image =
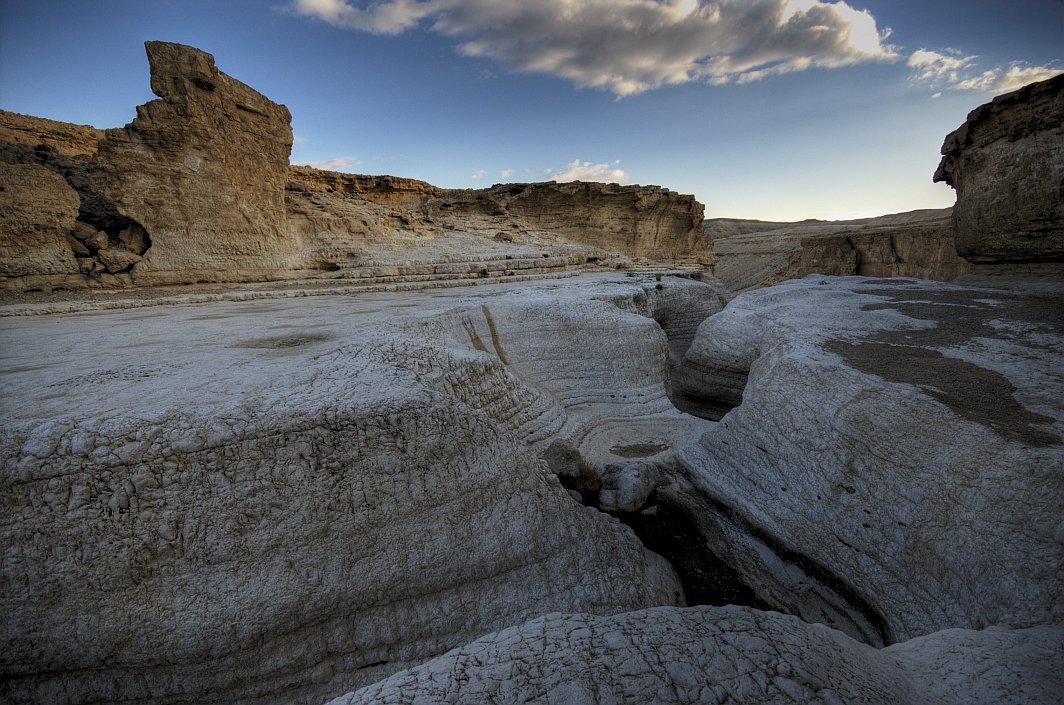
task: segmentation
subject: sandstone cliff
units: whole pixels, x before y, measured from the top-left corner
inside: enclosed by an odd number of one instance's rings
[[[79,269],[69,239],[73,230],[79,206],[78,195],[60,175],[42,166],[28,164],[16,165],[0,163],[0,230],[5,234],[0,240],[0,277],[16,277],[43,278],[49,275],[76,274]]]
[[[88,125],[78,125],[0,110],[0,141],[31,146],[44,145],[55,148],[60,154],[68,156],[91,155],[95,153],[104,131]]]
[[[289,111],[215,68],[213,56],[187,46],[160,42],[146,42],[153,92],[161,98],[138,107],[136,119],[124,128],[107,130],[95,158],[91,185],[124,216],[140,224],[150,236],[151,246],[133,272],[135,280],[143,283],[180,282],[203,280],[267,278],[290,267],[298,251],[285,226],[284,194],[292,137]]]
[[[160,98],[138,107],[136,118],[126,127],[104,131],[9,113],[0,113],[0,162],[39,165],[62,175],[81,199],[72,253],[82,260],[72,275],[35,271],[29,259],[7,269],[24,273],[0,278],[2,288],[151,285],[194,282],[257,281],[314,277],[403,282],[412,278],[477,278],[567,272],[595,261],[624,265],[634,259],[712,267],[712,244],[701,231],[702,206],[692,198],[659,187],[577,183],[518,184],[479,190],[445,190],[413,179],[345,174],[287,164],[292,141],[289,110],[218,70],[210,54],[179,44],[146,42],[153,91]],[[15,236],[0,230],[0,239]]]
[[[1054,261],[1058,270],[1064,267],[1064,160],[1064,79],[1063,75],[996,98],[972,111],[964,125],[946,137],[942,150],[943,158],[934,177],[935,181],[944,181],[958,191],[953,217],[958,252],[971,262],[981,264],[1010,264]]]
[[[956,254],[949,209],[942,211],[922,211],[840,223],[813,221],[797,223],[766,223],[717,219],[706,223],[707,230],[714,235],[715,274],[731,291],[742,291],[816,273],[829,275],[902,276],[949,281],[971,270],[971,265]]]

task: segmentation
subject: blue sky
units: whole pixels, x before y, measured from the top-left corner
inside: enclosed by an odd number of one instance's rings
[[[152,99],[142,42],[151,38],[191,44],[214,54],[219,68],[290,108],[296,140],[291,159],[355,172],[416,177],[447,188],[479,187],[498,182],[578,178],[662,185],[698,197],[709,215],[771,219],[844,218],[952,205],[953,191],[930,182],[943,138],[976,106],[1025,82],[1064,71],[1064,1],[1055,0],[852,0],[837,3],[809,0],[51,0],[0,0],[0,108],[99,127],[121,126],[133,118],[136,105]]]

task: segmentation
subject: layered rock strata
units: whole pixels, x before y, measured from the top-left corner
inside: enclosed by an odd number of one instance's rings
[[[0,162],[41,165],[63,176],[80,197],[78,244],[71,240],[74,255],[82,259],[72,276],[55,277],[52,271],[5,277],[0,283],[5,288],[151,285],[202,282],[264,281],[313,277],[405,281],[411,278],[508,276],[524,268],[562,273],[590,263],[628,264],[632,259],[711,267],[713,248],[701,230],[702,206],[693,199],[659,187],[577,183],[506,185],[489,189],[448,191],[414,179],[343,174],[287,164],[292,141],[289,110],[218,70],[210,54],[179,44],[146,42],[153,91],[160,98],[138,107],[136,117],[127,127],[105,130],[0,112]],[[85,240],[101,231],[108,245],[85,252]],[[16,237],[4,230],[0,238]]]
[[[715,703],[796,705],[846,703],[973,705],[1054,703],[1064,680],[1051,666],[1064,648],[1064,628],[1044,627],[1022,630],[952,631],[878,651],[819,625],[811,625],[783,615],[734,607],[704,608],[659,608],[602,618],[589,615],[551,615],[489,635],[433,661],[332,701],[328,705],[396,705],[414,702],[573,703]]]
[[[972,270],[971,265],[956,254],[950,210],[941,211],[921,211],[852,222],[768,223],[721,220],[707,221],[707,230],[714,236],[715,274],[731,291],[739,292],[813,274],[879,276],[904,276],[943,281],[950,281]]]
[[[60,154],[71,157],[80,156],[92,156],[97,150],[99,141],[103,138],[104,131],[88,125],[79,125],[0,110],[0,141],[32,147],[42,145],[53,148]]]
[[[79,199],[77,194],[60,175],[42,166],[25,164],[15,165],[0,163],[0,229],[5,235],[0,241],[0,277],[23,277],[44,279],[50,275],[62,276],[77,273],[78,267],[70,239],[78,211]]]
[[[53,321],[4,319],[5,350],[0,545],[5,557],[0,595],[0,695],[18,702],[318,702],[427,659],[488,632],[555,610],[608,614],[683,601],[673,570],[616,520],[574,501],[538,456],[555,433],[601,430],[600,417],[667,429],[681,419],[666,403],[666,336],[638,310],[669,290],[620,278],[585,290],[546,284],[511,297],[489,296],[463,303],[462,294],[440,295],[432,305],[421,294],[366,296],[353,308],[346,297],[113,312]],[[549,334],[550,320],[561,310],[570,315],[555,331],[584,331],[580,343],[601,353],[578,361],[571,379],[554,388],[533,383],[535,341],[555,340],[555,372],[565,358],[564,337]],[[115,356],[109,339],[136,341],[136,361]],[[633,360],[625,376],[610,372],[617,354]],[[528,318],[534,300],[543,308],[534,325]],[[588,369],[598,377],[579,382]]]
[[[145,228],[153,244],[134,271],[134,279],[143,283],[182,282],[217,279],[264,279],[290,268],[297,255],[297,244],[289,237],[285,222],[284,195],[292,137],[288,110],[218,70],[211,55],[183,45],[160,42],[146,42],[153,92],[160,98],[137,108],[137,117],[126,127],[107,130],[93,161],[91,186],[121,214]]]
[[[1059,622],[1064,616],[1064,579],[1056,568],[1064,558],[1058,521],[1064,510],[1064,486],[1058,480],[1064,457],[1064,386],[1058,373],[1064,328],[1058,296],[894,279],[812,277],[740,295],[722,313],[705,320],[684,359],[683,395],[706,407],[733,408],[692,447],[686,447],[656,494],[658,500],[686,509],[715,554],[724,558],[762,600],[814,621],[823,621],[873,643],[900,641],[948,628],[1021,627]]]
[[[957,202],[953,214],[958,253],[969,261],[985,265],[1035,263],[1054,263],[1054,271],[1064,271],[1064,151],[1064,76],[1058,76],[998,97],[972,111],[964,125],[946,137],[942,150],[943,158],[934,177],[935,181],[944,181],[957,190]]]

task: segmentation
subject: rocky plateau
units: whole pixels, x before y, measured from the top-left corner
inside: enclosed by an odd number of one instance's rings
[[[1030,86],[977,109],[945,142],[939,174],[959,191],[955,208],[842,223],[706,220],[697,200],[659,187],[585,183],[505,184],[477,190],[445,190],[415,179],[330,172],[287,163],[292,139],[289,110],[218,70],[211,55],[183,45],[147,42],[153,100],[127,126],[103,131],[0,111],[0,702],[82,704],[617,703],[1064,703],[1064,282],[1061,278],[1064,78]]]

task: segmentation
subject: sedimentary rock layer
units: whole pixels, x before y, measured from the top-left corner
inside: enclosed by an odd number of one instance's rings
[[[487,636],[428,663],[332,701],[328,705],[397,705],[420,702],[491,703],[714,703],[798,705],[852,703],[914,705],[930,702],[950,705],[1054,703],[1064,680],[1051,665],[1064,647],[1064,629],[1047,627],[1013,631],[1000,629],[981,631],[956,630],[878,651],[823,626],[806,624],[792,617],[735,607],[703,608],[659,608],[602,618],[588,615],[549,615]]]
[[[216,69],[212,55],[184,45],[147,41],[152,91],[161,98],[138,107],[136,118],[126,127],[107,130],[93,161],[92,185],[120,214],[144,226],[153,244],[133,273],[143,283],[221,278],[269,278],[269,273],[289,269],[298,251],[285,226],[284,194],[292,136],[289,110]]]
[[[738,292],[816,273],[829,275],[904,276],[943,281],[950,281],[971,270],[971,265],[956,254],[949,209],[942,211],[923,211],[844,223],[765,223],[720,219],[707,222],[707,228],[714,236],[715,274],[730,290]]]
[[[79,125],[6,111],[0,109],[0,141],[29,146],[45,145],[56,149],[58,153],[67,156],[90,156],[96,152],[100,140],[104,136],[104,131],[88,125]]]
[[[15,165],[0,163],[0,230],[5,234],[0,240],[0,277],[37,277],[76,274],[79,269],[69,242],[79,207],[79,196],[60,175],[42,166],[26,164]]]
[[[644,307],[655,284],[624,283],[624,277],[585,291],[542,287],[507,300],[499,294],[463,303],[460,294],[417,294],[253,303],[117,312],[62,320],[5,319],[3,429],[0,441],[0,549],[5,557],[0,594],[0,697],[27,702],[318,702],[444,652],[488,632],[552,611],[610,613],[683,602],[673,571],[618,521],[573,500],[538,456],[554,431],[597,428],[588,403],[617,417],[665,412],[665,337],[649,318],[622,309]],[[575,378],[552,391],[521,380],[524,360],[554,313],[566,310],[571,320],[556,331],[586,330],[581,344],[602,349],[579,364],[600,374],[583,386]],[[623,349],[632,356],[629,372],[610,387],[608,357]],[[532,325],[528,293],[544,302],[562,297]],[[132,341],[136,358],[115,356],[114,339]],[[657,360],[644,370],[636,358],[649,348]],[[629,336],[615,335],[621,322],[641,326]]]
[[[1045,295],[894,279],[809,277],[737,296],[723,312],[704,321],[683,362],[685,387],[677,391],[702,406],[734,407],[693,446],[685,447],[658,497],[689,510],[706,539],[766,602],[871,641],[893,642],[953,627],[979,629],[993,624],[1020,627],[1059,622],[1064,616],[1060,515],[1064,514],[1064,403],[1064,387],[1059,374],[1064,328],[1058,293]]]
[[[997,97],[972,111],[964,125],[946,137],[942,150],[943,158],[934,178],[957,189],[957,202],[953,214],[958,253],[973,263],[998,264],[1064,261],[1064,145],[1064,75]]]

